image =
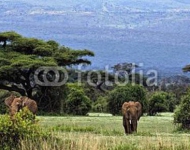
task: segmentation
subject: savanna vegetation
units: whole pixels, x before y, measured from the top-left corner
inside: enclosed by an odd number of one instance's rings
[[[100,70],[95,71],[89,70],[78,70],[76,66],[81,65],[83,66],[92,64],[88,58],[95,55],[91,50],[75,50],[60,44],[52,40],[46,41],[34,38],[25,37],[13,31],[0,33],[0,113],[2,114],[0,122],[0,142],[3,147],[9,149],[13,147],[21,150],[32,149],[42,149],[46,150],[51,149],[83,149],[107,149],[111,150],[138,149],[190,149],[188,129],[190,129],[190,92],[188,84],[151,84],[151,87],[147,82],[149,77],[137,73],[133,73],[133,69],[139,67],[130,63],[124,63],[113,65],[113,73]],[[122,124],[121,109],[122,104],[127,101],[139,101],[143,107],[143,117],[139,120],[138,132],[132,135],[125,136]],[[32,114],[26,110],[19,112],[16,117],[16,121],[12,121],[8,115],[8,111],[4,103],[5,98],[12,93],[17,96],[27,96],[33,99],[37,102],[38,106],[37,120],[32,120]],[[188,65],[183,68],[184,71],[189,71]]]
[[[23,135],[22,136],[17,144],[11,146],[20,150],[36,149],[49,150],[56,150],[60,149],[71,150],[86,150],[90,149],[95,150],[124,150],[128,149],[135,150],[153,150],[151,149],[158,150],[162,149],[171,150],[182,150],[190,148],[190,134],[186,131],[178,130],[179,126],[173,123],[173,113],[160,113],[156,116],[144,116],[140,119],[138,128],[138,132],[127,136],[124,133],[122,125],[122,116],[112,116],[108,114],[98,113],[90,113],[89,116],[38,116],[37,118],[38,122],[35,126],[27,122],[27,128],[23,123],[17,128],[20,130],[19,135]],[[4,128],[10,128],[10,124],[4,123]],[[18,133],[18,130],[14,130],[11,128],[14,132]],[[4,140],[4,144],[6,143]],[[1,125],[2,127],[2,120]]]

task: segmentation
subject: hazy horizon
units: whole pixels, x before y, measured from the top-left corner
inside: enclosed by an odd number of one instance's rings
[[[77,1],[63,0],[65,1],[57,0],[52,1],[48,0],[39,2],[30,0],[15,0],[14,2],[10,0],[0,1],[0,5],[2,12],[0,15],[1,19],[0,24],[0,30],[1,32],[13,30],[24,36],[38,38],[46,40],[52,39],[57,41],[61,44],[76,49],[88,49],[94,51],[95,57],[90,59],[92,62],[91,68],[104,68],[106,64],[111,66],[115,64],[124,62],[143,63],[145,68],[156,68],[160,69],[169,68],[177,68],[168,71],[171,72],[182,73],[182,67],[190,63],[190,11],[190,2],[186,0],[158,0],[154,1],[148,0],[128,0],[130,1],[120,0],[117,1],[113,0],[98,0],[92,3],[90,0],[81,0]]]

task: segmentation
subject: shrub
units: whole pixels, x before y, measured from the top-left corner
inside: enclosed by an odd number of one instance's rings
[[[108,111],[114,115],[119,114],[121,114],[121,108],[123,103],[127,101],[138,101],[142,104],[143,108],[143,112],[147,111],[146,110],[147,105],[146,98],[146,93],[143,87],[139,85],[131,85],[129,84],[125,86],[119,86],[117,87],[109,93],[108,98]]]
[[[155,115],[159,112],[169,111],[173,111],[174,107],[175,107],[175,103],[174,96],[171,94],[164,92],[157,92],[153,93],[148,102],[148,115],[152,115],[151,116]]]
[[[182,99],[180,104],[176,109],[174,113],[174,122],[177,123],[181,123],[182,126],[180,126],[184,129],[190,129],[190,91],[188,91],[187,95],[185,95]]]
[[[3,91],[5,90],[0,90],[0,114],[5,114],[7,110],[4,102],[5,98],[9,96],[8,92]]]
[[[0,118],[0,149],[10,149],[14,147],[18,147],[20,143],[19,143],[21,139],[26,138],[33,139],[41,137],[45,137],[49,135],[43,131],[42,130],[37,124],[37,120],[35,118],[34,120],[34,115],[26,108],[19,112],[15,115],[14,120],[11,120],[9,115],[5,115]]]
[[[90,111],[91,107],[91,103],[90,99],[86,96],[83,90],[76,88],[73,87],[69,89],[69,93],[67,97],[67,100],[65,101],[66,109],[66,113],[76,115],[85,115]]]
[[[107,112],[107,105],[108,105],[106,97],[100,97],[97,99],[98,100],[94,102],[92,106],[92,111],[95,112],[105,112],[103,113]]]

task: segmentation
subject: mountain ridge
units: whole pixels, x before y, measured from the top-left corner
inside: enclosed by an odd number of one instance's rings
[[[152,67],[175,67],[180,68],[189,63],[190,51],[190,25],[190,2],[183,0],[159,0],[155,1],[147,0],[120,0],[116,1],[112,0],[98,0],[92,4],[90,0],[71,1],[67,0],[63,1],[59,0],[49,1],[51,0],[36,2],[38,1],[26,0],[15,0],[14,2],[10,0],[0,1],[1,14],[0,31],[4,31],[13,30],[25,36],[40,38],[47,40],[51,39],[55,40],[64,45],[78,49],[86,48],[94,51],[96,55],[95,58],[91,58],[92,62],[92,68],[100,68],[106,65],[113,65],[120,62],[134,62],[146,64],[145,68]]]

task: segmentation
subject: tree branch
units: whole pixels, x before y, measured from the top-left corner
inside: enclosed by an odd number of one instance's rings
[[[10,91],[14,91],[20,93],[22,95],[26,95],[25,92],[25,90],[23,89],[21,89],[16,86],[7,86],[3,84],[0,84],[0,89],[2,89]]]

